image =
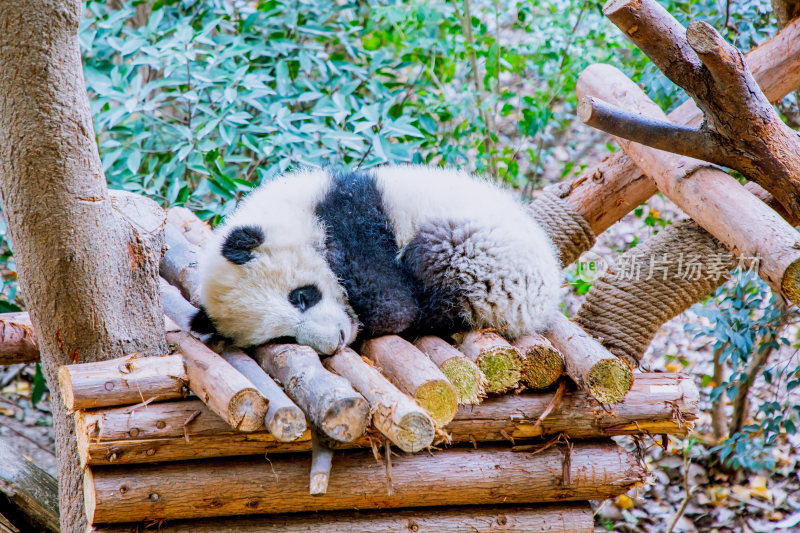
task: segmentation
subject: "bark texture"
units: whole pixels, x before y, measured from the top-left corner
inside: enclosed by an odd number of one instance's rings
[[[455,449],[428,454],[418,454],[395,457],[392,462],[391,493],[387,491],[383,464],[375,461],[370,451],[340,453],[326,495],[309,496],[307,480],[311,460],[307,455],[273,458],[269,461],[231,460],[176,463],[153,466],[96,468],[86,475],[85,496],[90,522],[103,523],[308,511],[512,503],[532,503],[610,498],[647,479],[643,469],[634,457],[612,442],[587,442],[564,446],[552,446],[536,454],[516,453],[505,447],[488,447],[477,449]]]
[[[372,413],[372,420],[376,428],[393,443],[405,452],[416,452],[431,445],[434,437],[434,423],[424,409],[411,398],[399,390],[373,366],[365,361],[357,354],[349,348],[344,348],[335,355],[326,359],[325,366],[348,380],[358,392],[362,394],[369,402]]]
[[[255,358],[266,372],[274,379],[282,384],[286,393],[306,415],[312,425],[329,438],[341,442],[352,442],[364,434],[370,419],[369,403],[360,394],[356,392],[347,380],[328,371],[323,367],[316,352],[309,347],[292,344],[267,344],[257,348],[254,354]]]
[[[71,421],[65,411],[56,372],[60,364],[95,361],[139,352],[144,355],[162,354],[166,349],[157,282],[163,220],[153,216],[155,209],[147,208],[141,217],[126,217],[113,208],[100,163],[84,81],[77,33],[83,4],[79,0],[7,0],[0,3],[0,139],[0,192],[17,263],[19,280],[42,353],[43,369],[52,395],[60,485],[61,526],[65,532],[83,529],[83,506],[80,494],[80,470]]]
[[[522,376],[523,359],[518,349],[513,346],[501,336],[492,332],[472,331],[459,336],[458,348],[467,358],[475,363],[483,373],[486,379],[486,392],[498,394],[508,391],[517,386]]]
[[[566,374],[581,388],[585,390],[600,402],[613,404],[621,401],[631,388],[634,378],[630,365],[612,354],[577,325],[562,315],[557,315],[545,335],[564,357]]]
[[[399,389],[414,398],[428,413],[438,426],[444,426],[452,420],[457,410],[457,393],[454,387],[432,361],[412,344],[396,335],[388,335],[364,341],[361,350],[363,355],[373,362],[385,377]]]

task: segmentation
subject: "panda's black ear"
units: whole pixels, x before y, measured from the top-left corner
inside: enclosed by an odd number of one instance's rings
[[[201,307],[193,317],[192,317],[190,325],[191,329],[197,333],[204,334],[218,334],[214,324],[204,307]]]
[[[263,230],[257,226],[250,225],[248,226],[237,226],[230,232],[223,243],[221,252],[224,257],[234,264],[243,265],[255,257],[251,250],[264,243],[265,237]]]

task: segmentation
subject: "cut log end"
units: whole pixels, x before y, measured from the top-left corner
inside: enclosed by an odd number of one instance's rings
[[[319,472],[312,475],[310,479],[310,484],[309,491],[310,495],[317,496],[321,496],[326,494],[329,478],[328,473]]]
[[[72,411],[74,408],[74,395],[72,386],[72,382],[68,366],[61,366],[58,371],[58,380],[62,396],[63,396],[65,405],[68,411]]]
[[[518,351],[499,347],[495,349],[487,351],[480,356],[477,361],[477,365],[484,374],[486,381],[486,392],[498,394],[506,392],[516,386],[521,378],[521,372],[522,362]]]
[[[84,504],[87,521],[90,524],[94,523],[94,519],[97,507],[97,494],[96,494],[94,477],[91,469],[85,467],[83,474],[83,486]]]
[[[392,442],[403,451],[411,453],[419,451],[429,446],[433,441],[435,434],[435,429],[431,418],[423,414],[425,413],[411,412],[403,416],[398,423],[398,431],[394,433]]]
[[[800,260],[794,260],[786,269],[781,284],[783,294],[794,304],[800,304]]]
[[[602,403],[614,404],[623,400],[633,384],[633,374],[629,365],[620,359],[605,359],[594,365],[588,373],[587,378],[587,386],[590,393],[593,397]]]
[[[602,12],[605,16],[609,17],[621,9],[631,5],[634,10],[638,8],[641,4],[640,0],[609,0],[603,5]]]
[[[522,379],[531,389],[544,389],[554,384],[564,372],[564,356],[544,337],[537,334],[521,337],[515,341],[514,345],[523,355]]]
[[[346,443],[354,442],[365,433],[370,419],[370,408],[368,402],[362,397],[346,397],[333,403],[325,413],[321,421],[321,428],[327,436],[338,441]]]
[[[450,423],[455,416],[458,405],[456,388],[446,380],[432,380],[421,385],[417,390],[414,397],[418,404],[426,410],[438,427],[442,427]]]
[[[538,353],[526,357],[522,373],[523,380],[531,389],[543,389],[549,387],[555,383],[564,372],[564,362],[563,357],[558,351],[554,350],[543,350]]]
[[[229,409],[230,420],[235,421],[235,426],[239,431],[248,432],[255,431],[264,426],[264,421],[268,406],[268,401],[255,389],[244,389],[237,392],[231,399],[228,407]]]
[[[463,357],[454,357],[447,360],[439,367],[442,372],[456,389],[457,399],[458,404],[479,404],[486,394],[486,379],[483,373],[475,363]]]
[[[304,435],[307,429],[306,421],[301,411],[292,405],[287,407],[281,408],[276,410],[267,428],[273,437],[280,442],[292,442],[297,440]]]

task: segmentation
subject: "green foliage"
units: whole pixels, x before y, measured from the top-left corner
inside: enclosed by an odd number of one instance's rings
[[[34,407],[43,399],[47,389],[46,381],[40,363],[36,363],[36,369],[33,380],[33,388],[31,394],[31,403]]]
[[[736,397],[739,387],[747,378],[746,369],[748,361],[755,352],[778,348],[790,342],[777,334],[785,319],[772,291],[755,273],[749,271],[737,274],[729,284],[719,288],[704,306],[697,305],[692,308],[698,316],[708,320],[689,323],[684,328],[696,337],[708,337],[712,339],[711,350],[732,367],[732,373],[724,383],[716,384],[711,394],[712,402],[721,401],[723,394],[732,400]],[[712,451],[719,452],[721,459],[736,468],[742,467],[753,470],[774,467],[775,459],[771,451],[782,430],[793,435],[800,418],[800,405],[789,406],[775,400],[762,403],[758,409],[757,422],[744,427]],[[800,368],[787,365],[765,367],[761,373],[766,382],[777,385],[787,380],[784,389],[790,391],[799,384]]]

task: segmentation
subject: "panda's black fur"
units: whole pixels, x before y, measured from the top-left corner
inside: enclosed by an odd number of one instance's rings
[[[346,291],[347,300],[360,320],[368,336],[375,336],[405,331],[414,325],[420,313],[415,296],[415,283],[405,265],[398,260],[399,252],[391,225],[383,207],[383,202],[374,178],[367,172],[333,172],[330,190],[316,207],[315,212],[324,225],[326,231],[325,254],[328,263]]]

